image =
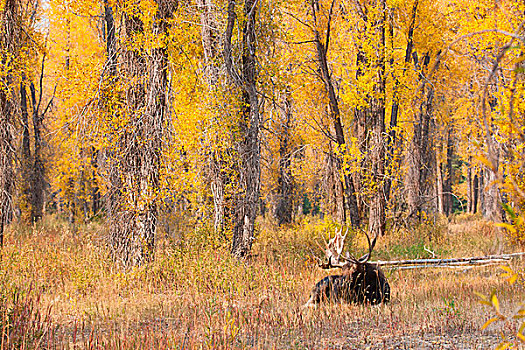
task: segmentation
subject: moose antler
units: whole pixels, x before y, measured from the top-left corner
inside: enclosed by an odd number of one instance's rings
[[[322,262],[319,258],[319,266],[324,269],[337,268],[342,268],[346,263],[359,264],[364,264],[369,261],[373,250],[377,241],[378,235],[377,233],[371,242],[370,237],[366,231],[363,231],[366,236],[368,244],[368,252],[359,258],[355,257],[348,252],[346,252],[346,256],[341,255],[344,247],[344,241],[348,233],[348,226],[343,236],[341,227],[338,231],[336,227],[334,238],[330,238],[326,246],[325,254],[328,262]]]
[[[319,266],[325,269],[336,267],[343,267],[347,262],[355,264],[363,264],[369,261],[373,250],[377,241],[378,235],[377,233],[371,242],[370,237],[366,231],[363,231],[367,239],[368,245],[368,252],[359,258],[355,257],[348,252],[346,252],[346,256],[341,255],[344,247],[344,241],[348,233],[348,228],[346,229],[344,237],[342,234],[342,228],[338,231],[336,228],[334,237],[329,239],[325,252],[328,262],[319,264]]]
[[[358,260],[359,263],[365,263],[370,259],[371,255],[376,243],[378,236],[377,232],[372,242],[371,243],[370,238],[367,232],[365,230],[364,232],[367,238],[369,249],[368,253],[364,255],[360,258]]]
[[[341,254],[344,247],[344,241],[346,237],[348,232],[348,227],[343,237],[342,233],[342,228],[338,231],[336,228],[334,237],[329,239],[326,247],[325,254],[328,261],[324,263],[320,262],[319,266],[324,269],[328,269],[336,267],[341,268],[347,263],[345,262],[340,262],[340,259],[346,260]]]

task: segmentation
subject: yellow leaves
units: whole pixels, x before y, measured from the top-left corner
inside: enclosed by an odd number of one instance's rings
[[[512,285],[513,284],[517,281],[519,277],[518,273],[514,272],[510,267],[504,265],[499,267],[505,271],[501,276],[507,278],[507,282]]]
[[[521,342],[525,343],[525,337],[522,332],[519,332],[517,335],[517,336],[521,341]]]
[[[513,345],[507,342],[504,342],[500,344],[496,347],[496,350],[504,350],[509,348]]]
[[[387,2],[387,6],[389,7],[396,8],[405,7],[407,3],[407,1],[405,0],[388,0]]]
[[[485,322],[481,329],[484,330],[491,324],[496,321],[500,320],[500,318],[498,317],[494,317],[490,319]]]
[[[518,319],[525,318],[525,305],[522,306],[522,307],[514,317],[516,319]],[[519,331],[520,333],[524,331],[522,330],[525,330],[525,324],[524,324],[520,327]]]
[[[499,302],[495,293],[492,293],[490,300],[493,306],[496,310],[497,313],[500,313]]]
[[[496,223],[496,226],[504,228],[510,232],[515,234],[517,231],[514,225],[506,223]]]
[[[495,314],[495,316],[487,320],[482,326],[482,330],[484,330],[496,322],[508,322],[511,320],[519,320],[525,318],[525,303],[521,307],[512,317],[508,317],[503,314],[500,309],[500,304],[495,291],[493,291],[488,297],[476,292],[475,293],[479,298],[479,302],[485,305],[492,307]],[[507,281],[510,285],[514,284],[519,277],[518,273],[514,271],[509,266],[500,266],[500,268],[506,272],[502,274],[502,277],[507,277]],[[525,329],[525,322],[522,323],[515,335],[518,342],[525,343],[525,337],[523,333]],[[502,333],[503,341],[498,345],[497,349],[506,349],[514,346],[515,344],[506,340],[506,336]]]

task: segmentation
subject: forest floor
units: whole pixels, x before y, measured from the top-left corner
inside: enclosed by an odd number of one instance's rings
[[[488,296],[495,291],[503,315],[513,315],[525,298],[524,279],[511,285],[501,276],[502,270],[495,266],[464,269],[384,270],[392,290],[391,302],[387,305],[373,306],[330,304],[308,309],[302,308],[314,284],[329,273],[317,268],[311,252],[321,255],[322,240],[335,228],[329,223],[306,218],[293,228],[279,229],[262,220],[253,249],[254,256],[242,263],[230,257],[227,237],[217,236],[204,229],[163,236],[158,239],[155,263],[125,271],[115,267],[104,244],[103,227],[98,224],[85,225],[73,231],[57,217],[48,217],[40,227],[27,228],[11,227],[6,236],[6,244],[1,253],[0,276],[0,305],[3,334],[1,348],[172,349],[214,348],[339,349],[490,349],[502,342],[502,334],[511,338],[517,331],[517,321],[495,322],[482,331],[483,324],[494,315],[494,310],[481,303],[476,293]],[[432,257],[427,249],[433,251],[437,257],[462,257],[514,252],[521,250],[507,242],[504,233],[476,217],[462,217],[432,225],[423,225],[413,230],[392,230],[378,241],[372,260]],[[350,233],[347,246],[356,256],[366,250],[366,238]],[[514,270],[523,273],[524,261],[516,258],[510,265]]]

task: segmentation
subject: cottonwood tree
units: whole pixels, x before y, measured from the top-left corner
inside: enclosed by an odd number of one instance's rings
[[[487,85],[485,104],[490,139],[483,132],[479,95],[509,33],[520,43],[519,21],[520,7],[516,2],[457,2],[446,8],[430,0],[397,1],[365,0],[342,1],[324,0],[278,2],[201,0],[178,9],[175,14],[164,14],[162,2],[104,1],[104,27],[100,27],[100,1],[88,0],[72,2],[59,0],[49,3],[50,37],[45,70],[59,77],[53,117],[41,122],[49,129],[51,153],[49,179],[57,205],[77,213],[98,196],[104,195],[115,256],[128,265],[150,260],[160,203],[172,203],[178,215],[199,228],[213,223],[217,232],[233,233],[232,254],[245,257],[250,249],[261,189],[264,197],[272,199],[281,224],[290,221],[293,194],[300,188],[316,195],[324,191],[321,211],[339,221],[362,225],[367,221],[370,231],[383,231],[385,217],[400,218],[452,213],[452,197],[469,198],[469,210],[481,209],[490,218],[500,214],[501,187],[492,186],[501,174],[520,173],[513,165],[520,156],[519,133],[520,104],[514,102],[511,114],[501,112],[520,97],[520,78],[515,79],[513,67],[520,51],[513,47],[508,49]],[[33,157],[34,141],[30,134],[41,126],[32,122],[35,101],[39,101],[38,64],[31,64],[31,70],[18,68],[3,43],[3,68],[2,103],[3,132],[11,130],[7,143],[21,148],[22,159]],[[490,144],[495,163],[487,167],[476,155]],[[32,194],[31,185],[16,191],[5,186],[17,199]],[[1,11],[5,17],[14,2],[5,0]],[[14,120],[13,108],[20,104],[20,120]],[[10,168],[16,179],[24,176],[16,166]],[[5,41],[10,21],[1,22]],[[5,125],[20,127],[20,139],[14,132]],[[31,81],[35,87],[35,99],[31,97]],[[3,166],[14,163],[13,155]],[[468,185],[460,183],[465,175]],[[28,161],[26,171],[34,166]]]
[[[275,131],[278,141],[278,150],[279,154],[278,163],[279,163],[276,196],[275,216],[279,225],[290,224],[293,218],[294,188],[295,186],[291,166],[293,147],[292,135],[293,129],[293,103],[291,99],[291,95],[287,89],[285,89],[282,104],[282,109],[279,110],[277,123]]]
[[[46,57],[45,52],[42,56],[39,77],[38,94],[33,81],[29,82],[29,86],[32,116],[33,143],[30,139],[28,113],[28,101],[26,87],[27,80],[23,79],[20,88],[21,114],[21,120],[23,132],[22,137],[22,177],[25,199],[30,207],[29,216],[29,222],[33,223],[41,220],[43,215],[44,199],[44,193],[46,184],[45,177],[45,171],[43,155],[44,142],[42,134],[44,118],[49,111],[54,99],[54,91],[48,101],[44,101],[43,97],[44,89],[44,72]],[[33,146],[33,152],[31,152],[31,142]]]
[[[201,40],[203,51],[202,61],[203,65],[202,77],[207,87],[208,93],[206,100],[211,114],[210,121],[210,126],[206,135],[210,147],[206,148],[206,157],[207,161],[205,173],[207,174],[210,189],[212,193],[214,210],[214,227],[216,232],[222,233],[228,225],[231,218],[229,214],[230,210],[228,200],[232,195],[225,189],[230,180],[228,175],[231,171],[231,165],[225,154],[230,145],[228,141],[224,141],[225,135],[219,131],[222,118],[220,114],[226,114],[222,105],[220,96],[225,90],[224,62],[221,52],[221,34],[219,29],[223,27],[224,17],[213,0],[198,0],[197,2],[201,26]]]
[[[412,54],[414,47],[414,33],[416,22],[419,0],[414,0],[409,18],[406,36],[406,45],[404,59],[401,65],[401,69],[399,73],[393,72],[392,104],[391,109],[388,136],[387,140],[386,161],[385,167],[388,168],[401,165],[395,157],[397,149],[402,147],[398,140],[398,122],[399,118],[401,101],[402,96],[401,81],[406,75],[412,59]],[[388,32],[391,48],[390,61],[389,63],[392,68],[395,62],[394,55],[394,25],[393,13],[389,17],[390,23]],[[384,180],[384,192],[387,203],[389,201],[391,193],[393,177],[388,175]]]
[[[362,97],[365,103],[356,109],[354,115],[354,122],[357,128],[357,135],[365,161],[365,169],[369,167],[369,183],[371,193],[369,203],[369,231],[375,235],[384,234],[386,222],[384,183],[385,171],[385,153],[386,147],[385,136],[385,127],[386,71],[386,18],[387,10],[385,0],[357,2],[355,6],[358,10],[359,18],[357,28],[360,28],[359,35],[360,39],[356,49],[357,68],[356,81],[369,80],[368,87],[362,90]],[[373,72],[371,78],[369,72]]]
[[[21,12],[21,5],[19,1],[15,0],[6,0],[3,4],[1,15],[0,28],[0,62],[2,69],[0,76],[0,81],[1,85],[0,90],[0,246],[3,245],[4,237],[4,230],[11,218],[13,205],[13,197],[15,173],[14,167],[15,153],[14,135],[15,133],[15,114],[17,111],[15,101],[15,87],[17,83],[16,75],[20,68],[19,56],[20,50],[19,44],[22,33]]]
[[[49,183],[49,195],[45,200],[50,204],[49,208],[67,216],[71,229],[75,229],[78,222],[89,222],[96,215],[101,218],[101,202],[103,187],[98,156],[104,145],[103,138],[97,137],[103,123],[97,117],[96,101],[103,85],[100,80],[101,72],[106,70],[103,42],[104,36],[100,27],[101,19],[101,3],[97,0],[73,2],[64,0],[51,1],[45,11],[45,17],[49,21],[46,59],[45,63],[44,96],[40,110],[45,110],[48,102],[46,93],[55,90],[52,110],[47,112],[43,125],[48,132],[43,133],[43,140],[47,146],[44,158],[46,169],[46,179]]]
[[[223,51],[226,68],[229,78],[235,87],[239,100],[237,125],[238,131],[235,142],[235,151],[238,157],[237,172],[238,189],[234,199],[233,212],[232,244],[231,253],[235,256],[241,258],[246,257],[250,252],[254,237],[254,228],[260,193],[260,113],[259,98],[257,89],[258,65],[256,56],[257,44],[257,13],[259,4],[257,0],[245,0],[242,9],[242,14],[237,14],[237,0],[229,0],[227,10],[227,24],[224,36],[224,47]],[[232,39],[236,22],[239,30],[243,34],[238,51],[232,49]]]
[[[177,2],[158,0],[150,21],[145,21],[136,2],[126,2],[127,6],[120,9],[123,23],[119,40],[121,53],[119,59],[119,83],[123,90],[120,96],[123,100],[122,108],[117,109],[111,117],[115,118],[114,133],[106,156],[110,182],[107,199],[107,209],[110,244],[116,259],[124,265],[139,265],[150,261],[154,258],[155,236],[157,230],[159,182],[163,144],[164,127],[169,114],[167,89],[168,83],[168,56],[167,51],[169,22],[177,7]],[[111,43],[113,32],[111,10],[106,3],[105,16],[108,29],[108,60],[111,64],[115,53]],[[145,36],[152,39],[154,43],[150,48],[143,41]]]
[[[336,92],[332,76],[328,62],[328,52],[330,44],[331,35],[332,17],[336,1],[332,1],[328,4],[315,0],[310,2],[311,25],[309,25],[313,36],[312,42],[315,46],[316,59],[318,71],[320,72],[319,77],[324,86],[325,92],[328,98],[329,119],[331,124],[330,131],[330,146],[335,140],[335,147],[332,147],[326,159],[328,176],[327,191],[332,192],[327,196],[333,198],[334,202],[332,214],[339,222],[345,223],[348,215],[353,226],[357,226],[361,223],[355,193],[355,188],[353,179],[345,169],[343,160],[347,145],[346,143],[344,129],[341,118],[341,114],[339,104],[339,97]]]

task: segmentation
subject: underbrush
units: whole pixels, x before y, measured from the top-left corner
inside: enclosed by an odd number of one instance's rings
[[[42,308],[40,302],[40,295],[34,292],[31,286],[26,290],[20,290],[16,287],[3,285],[1,289],[2,293],[0,296],[0,326],[1,332],[0,349],[28,349],[39,348],[46,336],[52,332],[50,318],[50,307]]]
[[[480,341],[497,343],[496,328],[489,328],[485,334],[479,331],[489,313],[477,301],[474,291],[487,294],[496,288],[499,297],[511,306],[524,299],[523,285],[506,285],[493,267],[468,270],[440,270],[436,269],[405,271],[385,270],[392,289],[391,304],[374,307],[351,305],[327,305],[311,310],[302,309],[313,285],[328,273],[318,269],[315,257],[322,257],[325,242],[336,226],[328,221],[316,221],[306,217],[297,226],[280,229],[265,221],[260,221],[252,257],[246,261],[238,261],[230,257],[228,240],[207,228],[190,229],[182,235],[158,238],[155,262],[145,266],[124,270],[114,265],[104,244],[102,225],[94,224],[71,231],[64,222],[49,216],[41,226],[26,230],[11,227],[1,256],[0,279],[3,292],[4,337],[12,329],[14,315],[25,315],[28,326],[24,341],[13,340],[8,344],[25,344],[25,348],[153,349],[172,348],[327,348],[398,347],[389,339],[420,339],[430,336],[446,338],[453,335],[466,337],[465,343],[474,346]],[[420,226],[412,231],[398,230],[380,238],[372,259],[399,259],[437,256],[444,257],[498,252],[502,247],[491,243],[498,240],[505,244],[500,232],[473,218],[437,226]],[[367,251],[366,237],[361,232],[348,232],[347,247],[356,257]],[[30,311],[11,313],[17,303],[30,306]],[[420,347],[406,342],[407,347]],[[22,297],[11,298],[18,292]]]

